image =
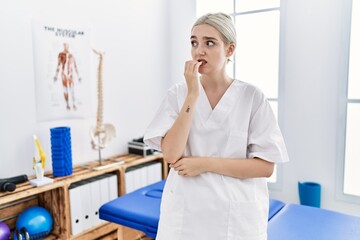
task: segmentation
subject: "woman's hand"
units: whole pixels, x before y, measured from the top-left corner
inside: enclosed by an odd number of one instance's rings
[[[194,60],[190,60],[185,63],[184,75],[187,83],[188,90],[188,94],[191,95],[198,96],[199,94],[199,75],[198,71],[200,66],[202,63]]]
[[[205,172],[206,171],[205,166],[205,158],[195,157],[183,157],[174,163],[169,165],[171,168],[175,168],[173,169],[178,172],[179,175],[188,177],[200,175],[200,174]]]

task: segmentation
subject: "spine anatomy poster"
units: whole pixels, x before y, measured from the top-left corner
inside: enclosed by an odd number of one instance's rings
[[[92,114],[91,99],[92,90],[90,66],[91,62],[90,31],[90,27],[67,26],[63,26],[55,24],[44,24],[37,22],[33,22],[32,26],[33,36],[34,62],[37,114],[38,121],[54,120],[68,118],[83,118],[88,117]]]

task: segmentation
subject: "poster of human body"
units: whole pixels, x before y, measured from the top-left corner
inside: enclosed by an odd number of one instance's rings
[[[68,118],[83,118],[91,115],[91,79],[90,66],[91,62],[90,31],[90,27],[66,26],[62,26],[54,24],[43,24],[38,22],[34,22],[32,27],[33,33],[34,65],[36,94],[37,116],[39,121],[52,120]]]

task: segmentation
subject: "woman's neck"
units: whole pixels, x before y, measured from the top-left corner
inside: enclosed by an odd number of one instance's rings
[[[201,79],[201,84],[203,85],[204,89],[213,90],[226,88],[231,85],[232,81],[232,79],[224,73],[225,74],[213,75],[212,76],[206,75],[202,75],[200,79]]]

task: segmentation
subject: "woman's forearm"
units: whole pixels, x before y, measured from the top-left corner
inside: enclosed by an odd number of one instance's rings
[[[223,175],[241,179],[250,178],[265,177],[269,177],[272,175],[274,168],[274,163],[257,158],[249,159],[220,158],[210,157],[184,157],[169,165],[177,171],[179,175],[191,177],[207,172],[211,172]]]
[[[169,163],[173,163],[182,157],[188,138],[191,126],[193,114],[195,110],[195,106],[198,96],[196,95],[188,95],[178,116],[173,125],[166,134],[162,140],[161,145],[161,149],[163,154],[164,160]]]
[[[242,179],[247,178],[266,177],[270,177],[274,170],[274,163],[259,158],[247,159],[230,159],[226,158],[222,159],[218,158],[208,158],[207,171]]]

